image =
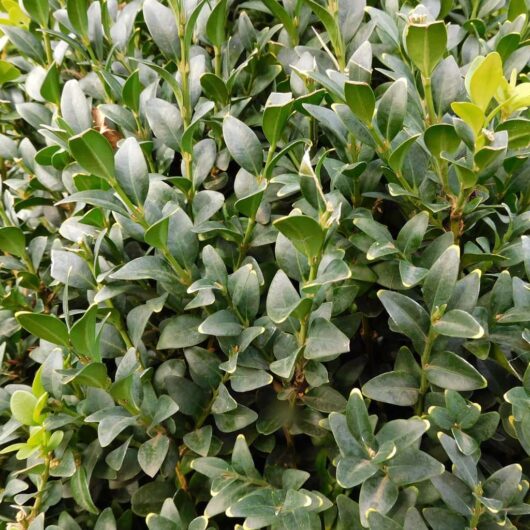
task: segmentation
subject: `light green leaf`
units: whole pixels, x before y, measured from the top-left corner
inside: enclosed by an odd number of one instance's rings
[[[37,403],[37,398],[30,392],[22,390],[16,390],[12,395],[10,401],[10,407],[13,417],[19,422],[24,425],[30,426],[35,424],[33,417],[33,413]]]
[[[466,312],[458,309],[454,309],[444,314],[442,318],[435,322],[433,326],[436,332],[442,335],[453,337],[477,339],[482,337],[484,334],[484,330],[481,325],[477,322],[473,316]]]
[[[131,137],[122,142],[115,156],[115,166],[116,180],[127,196],[132,201],[138,206],[142,206],[147,196],[149,185],[148,167],[141,148],[138,142],[135,138]]]
[[[157,345],[157,349],[173,349],[191,347],[199,344],[205,340],[206,336],[197,330],[202,321],[199,317],[191,315],[179,315],[168,320],[163,328]]]
[[[304,358],[314,360],[328,360],[337,356],[342,353],[348,352],[350,347],[350,341],[348,337],[333,324],[330,321],[323,318],[315,318],[312,322],[310,326],[304,352]]]
[[[238,164],[246,170],[254,175],[260,175],[263,167],[263,157],[262,146],[254,132],[244,123],[236,118],[228,115],[223,122],[223,136],[228,149],[231,155]]]
[[[399,293],[382,290],[377,293],[379,298],[392,320],[398,327],[401,332],[409,337],[415,344],[416,350],[421,351],[426,339],[430,324],[430,320],[428,315],[424,309],[416,302],[410,298]]]
[[[26,329],[30,333],[40,338],[61,346],[68,346],[69,343],[68,330],[65,324],[58,318],[51,314],[44,314],[21,311],[15,314],[15,316],[20,325]]]
[[[362,393],[367,397],[374,400],[399,406],[411,406],[415,404],[419,395],[419,382],[415,376],[407,372],[399,371],[394,371],[381,374],[372,379],[362,386]]]
[[[450,245],[440,256],[431,267],[424,281],[423,288],[424,299],[431,311],[435,311],[437,307],[441,306],[450,300],[458,277],[460,264],[460,248],[456,245]]]
[[[478,106],[484,113],[488,107],[490,102],[495,95],[504,78],[502,60],[498,52],[491,52],[485,57],[478,57],[473,61],[468,70],[466,75],[465,82],[466,89],[472,102]]]
[[[353,113],[362,121],[368,125],[371,125],[375,107],[375,96],[373,90],[367,83],[349,81],[344,84],[345,101]]]
[[[407,52],[415,66],[419,69],[423,76],[430,77],[434,69],[445,53],[447,44],[447,30],[444,22],[441,20],[424,24],[412,24],[407,27],[405,41],[406,39]]]
[[[165,459],[169,448],[169,438],[159,433],[158,435],[143,443],[138,450],[138,461],[142,469],[148,476],[153,477],[157,474]]]
[[[407,82],[405,78],[399,78],[385,92],[379,103],[376,116],[378,128],[388,141],[392,140],[402,128],[406,114],[408,97],[407,90]]]
[[[92,129],[90,129],[85,132],[73,137],[69,141],[69,147],[74,157],[85,170],[94,175],[105,179],[112,182],[115,176],[114,157],[112,148],[109,142],[103,135]]]
[[[26,243],[24,234],[20,228],[16,227],[0,227],[0,250],[18,257],[22,257],[26,255]]]
[[[484,388],[487,384],[486,379],[467,361],[453,352],[445,351],[434,353],[425,369],[425,372],[428,380],[433,384],[446,389],[461,391],[466,391]]]
[[[359,500],[361,520],[362,526],[368,526],[366,519],[371,510],[375,510],[382,515],[386,515],[397,501],[398,493],[398,487],[386,476],[379,474],[368,479],[362,483]]]
[[[324,241],[324,232],[319,223],[310,217],[302,215],[291,215],[279,219],[274,222],[275,227],[294,245],[297,250],[309,258],[314,258],[320,254]]]

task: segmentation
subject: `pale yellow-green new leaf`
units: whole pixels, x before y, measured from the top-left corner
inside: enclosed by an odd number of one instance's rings
[[[465,81],[466,89],[472,102],[485,111],[492,99],[495,95],[504,78],[501,57],[497,52],[493,52],[484,57],[480,57],[474,60],[469,69]]]
[[[466,102],[455,102],[451,104],[452,110],[470,127],[476,136],[479,134],[484,124],[485,118],[483,110],[474,103]]]
[[[507,103],[507,110],[509,114],[510,114],[517,110],[525,108],[530,106],[530,83],[523,83],[516,86],[511,92],[511,96]]]

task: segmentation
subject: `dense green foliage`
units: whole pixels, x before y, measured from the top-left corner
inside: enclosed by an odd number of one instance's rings
[[[398,0],[131,0],[0,0],[0,163],[0,529],[207,530],[268,528],[272,530],[482,530],[530,528],[529,482],[530,468],[530,287],[530,37],[527,0],[426,0],[424,4]]]

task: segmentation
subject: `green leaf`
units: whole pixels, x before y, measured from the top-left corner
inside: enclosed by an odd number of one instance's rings
[[[66,123],[70,126],[74,133],[81,133],[92,127],[92,115],[85,95],[78,81],[73,79],[66,82],[63,88],[60,103],[61,113]]]
[[[375,107],[375,96],[371,87],[366,83],[347,81],[344,86],[345,101],[355,116],[368,125],[371,125]]]
[[[291,215],[279,219],[274,222],[274,226],[294,245],[297,250],[309,258],[315,258],[320,254],[324,241],[325,234],[319,223],[310,217],[302,215]]]
[[[268,293],[266,303],[267,313],[272,321],[279,324],[283,322],[294,313],[300,318],[304,316],[305,312],[310,309],[311,302],[308,300],[304,302],[292,284],[290,280],[283,270],[279,269],[271,282]],[[307,303],[309,301],[309,308]]]
[[[144,234],[144,241],[148,244],[158,249],[162,249],[167,247],[168,237],[169,223],[170,215],[168,215],[159,220],[147,229]]]
[[[405,39],[406,40],[407,52],[415,66],[419,69],[423,76],[429,78],[436,66],[445,54],[447,45],[447,30],[444,22],[441,20],[424,24],[412,24],[407,27]]]
[[[474,103],[468,102],[455,102],[451,104],[452,110],[467,124],[476,137],[480,134],[485,121],[485,115],[482,109]]]
[[[206,96],[224,106],[228,102],[229,98],[228,88],[222,78],[211,72],[205,72],[200,79],[201,86]]]
[[[112,510],[113,509],[109,507],[102,511],[98,518],[94,527],[94,530],[116,530],[116,520]]]
[[[71,138],[68,143],[71,153],[81,166],[91,174],[105,179],[111,182],[115,179],[114,157],[112,148],[109,142],[103,135],[92,129],[89,130]]]
[[[32,19],[39,25],[43,27],[48,27],[48,19],[50,14],[50,10],[48,0],[23,0],[23,5],[25,9]]]
[[[473,61],[468,70],[466,75],[465,82],[466,89],[472,102],[485,112],[488,107],[490,102],[497,92],[501,83],[504,79],[502,60],[498,52],[491,52],[485,57],[478,57]]]
[[[271,145],[275,145],[280,139],[291,113],[294,101],[290,92],[285,93],[279,92],[273,92],[268,97],[263,114],[262,128],[267,139]]]
[[[298,29],[295,24],[291,15],[289,14],[278,0],[261,0],[263,3],[269,10],[281,23],[287,32],[290,38],[293,45],[298,43]]]
[[[434,323],[433,327],[437,333],[451,337],[476,339],[481,338],[484,334],[484,330],[481,325],[477,322],[473,316],[466,312],[458,309],[454,309],[444,314],[442,318]]]
[[[374,509],[370,509],[367,514],[368,523],[370,530],[402,530],[403,527],[401,526],[391,518],[383,515]]]
[[[372,510],[376,511],[382,515],[386,515],[397,501],[398,495],[398,487],[386,476],[379,474],[368,479],[362,483],[359,500],[361,520],[362,526],[368,526],[366,517]]]
[[[116,180],[127,196],[130,199],[138,206],[142,206],[147,196],[149,185],[148,167],[141,148],[138,142],[135,138],[131,137],[122,142],[115,156],[115,168]]]
[[[424,133],[424,140],[427,147],[433,156],[440,158],[441,153],[447,153],[452,154],[458,147],[461,141],[453,126],[445,123],[441,123],[430,126]]]
[[[414,449],[399,452],[388,464],[388,475],[391,480],[398,485],[403,486],[421,482],[442,474],[445,469],[443,464],[425,452]]]
[[[474,457],[462,454],[455,441],[450,437],[444,433],[440,432],[438,436],[440,443],[449,457],[458,472],[458,477],[462,479],[470,488],[474,488],[478,483],[478,475],[476,463]]]
[[[408,98],[407,89],[407,82],[405,78],[400,78],[387,89],[380,101],[377,111],[376,117],[378,128],[388,141],[392,140],[402,128],[404,121],[407,108],[407,102]]]
[[[415,376],[407,372],[399,371],[394,371],[381,374],[372,379],[362,386],[362,393],[367,397],[374,400],[399,406],[411,406],[416,403],[419,395],[419,382]]]
[[[124,102],[133,112],[138,113],[139,109],[140,101],[140,97],[142,89],[139,72],[138,70],[135,70],[128,78],[124,84],[122,90],[122,97]]]
[[[180,145],[183,129],[183,123],[180,111],[176,106],[162,99],[154,98],[148,101],[145,106],[145,111],[148,122],[155,136],[161,140],[167,146],[176,151],[180,151]]]
[[[99,510],[95,505],[92,498],[89,487],[89,478],[85,466],[81,465],[76,471],[70,482],[70,486],[76,503],[83,509],[91,513],[98,514]]]
[[[163,328],[157,345],[157,349],[173,349],[191,347],[199,344],[205,340],[206,336],[197,330],[201,322],[201,318],[191,315],[180,315],[167,320]]]
[[[100,362],[91,362],[90,364],[84,365],[80,370],[65,370],[60,372],[68,376],[64,379],[64,383],[67,384],[71,382],[75,382],[79,384],[99,388],[106,388],[108,385],[109,379],[107,375],[107,370],[106,365]]]
[[[458,277],[460,264],[460,247],[451,244],[440,256],[431,267],[424,281],[423,288],[424,299],[431,311],[435,311],[437,307],[441,306],[450,300]]]
[[[262,202],[263,197],[266,190],[266,183],[263,183],[258,190],[237,200],[235,204],[236,209],[241,213],[249,217],[254,217],[256,214]]]
[[[423,308],[413,300],[404,295],[394,292],[381,290],[377,293],[380,300],[393,321],[402,333],[408,336],[414,343],[417,350],[421,352],[429,330],[430,324],[429,316]]]
[[[0,60],[0,86],[15,80],[19,78],[21,72],[17,68],[8,61]]]
[[[93,289],[95,286],[95,281],[88,265],[80,255],[64,250],[53,250],[51,256],[52,261],[51,276],[56,280],[66,285],[79,289]]]
[[[207,317],[198,328],[200,333],[221,337],[232,336],[236,336],[240,334],[243,329],[236,316],[230,310],[221,310]]]
[[[131,280],[152,279],[171,284],[175,282],[175,275],[163,259],[155,256],[142,256],[129,262],[111,275],[112,279],[125,280]]]
[[[158,435],[143,443],[138,450],[138,461],[142,469],[148,476],[153,477],[157,474],[165,459],[169,448],[169,438],[159,433]]]
[[[250,322],[255,318],[259,310],[260,302],[260,289],[258,276],[252,265],[248,264],[240,268],[231,275],[228,280],[228,290],[233,303],[239,314],[245,321]]]
[[[101,361],[97,334],[96,329],[96,319],[98,310],[97,305],[92,305],[78,321],[71,327],[70,334],[70,339],[72,344],[79,354],[97,362]]]
[[[2,25],[0,28],[16,48],[23,54],[35,60],[38,64],[43,64],[44,50],[40,41],[30,32],[22,28],[8,25]]]
[[[255,422],[258,418],[258,414],[251,409],[243,405],[238,404],[237,408],[223,414],[214,414],[214,418],[217,428],[224,433],[229,433],[242,430],[242,429]]]
[[[349,430],[353,433],[355,437],[368,447],[373,447],[375,440],[373,433],[373,427],[369,417],[367,408],[363,398],[361,392],[358,388],[354,388],[350,393],[349,398],[347,403],[346,414],[347,423]]]
[[[146,0],[143,5],[143,13],[146,24],[150,34],[156,44],[162,53],[166,55],[169,59],[178,59],[180,50],[179,40],[174,37],[178,34],[178,30],[173,12],[167,7],[156,0]]]
[[[405,255],[410,256],[419,249],[428,227],[429,215],[427,211],[422,211],[407,221],[400,231],[396,239],[396,243],[398,247]]]
[[[40,89],[41,96],[45,98],[48,101],[57,105],[60,105],[61,95],[60,78],[59,69],[56,63],[54,61],[49,67]]]
[[[35,424],[33,417],[34,410],[37,404],[37,398],[30,392],[22,390],[16,390],[12,395],[10,399],[10,407],[13,417],[19,422],[24,425],[30,426]]]
[[[304,358],[314,360],[330,360],[342,353],[348,352],[350,348],[350,341],[348,337],[333,324],[330,321],[323,318],[315,318],[310,325],[304,351]]]
[[[183,442],[193,451],[201,456],[206,457],[208,453],[211,444],[212,438],[212,425],[208,425],[197,430],[186,433],[183,438]],[[237,405],[235,403],[234,409]],[[224,387],[226,392],[226,387],[222,386]]]
[[[228,115],[223,122],[223,136],[228,149],[233,159],[244,169],[256,176],[260,175],[263,167],[263,155],[261,143],[253,131],[244,123],[236,118]]]
[[[354,219],[354,225],[361,230],[367,235],[374,240],[380,244],[386,242],[392,242],[393,240],[392,236],[387,227],[381,224],[368,217],[361,217]]]
[[[86,42],[88,39],[88,4],[87,0],[66,0],[66,7],[69,21],[80,37]]]
[[[139,516],[144,517],[151,513],[159,513],[166,498],[174,496],[175,490],[175,486],[168,481],[150,481],[136,489],[131,498],[131,508],[134,513]]]
[[[351,458],[346,457],[340,459],[337,466],[336,477],[339,485],[344,488],[352,488],[362,483],[375,474],[379,469],[379,467],[368,460]]]
[[[442,352],[438,352],[433,355],[425,369],[426,376],[430,383],[446,389],[461,391],[465,391],[474,390],[486,387],[487,383],[486,379],[468,362],[457,354],[447,351]]]
[[[212,10],[206,24],[206,34],[211,44],[219,48],[221,48],[225,41],[225,34],[227,22],[227,0],[219,0]]]
[[[68,346],[69,342],[68,330],[65,324],[55,316],[50,314],[43,314],[20,311],[15,316],[20,325],[30,333],[40,338],[57,345]]]
[[[325,7],[313,0],[304,0],[307,5],[311,8],[320,21],[324,26],[332,43],[335,54],[339,54],[343,47],[342,37],[341,32],[336,19]]]
[[[400,172],[402,168],[408,153],[419,137],[419,134],[415,134],[405,140],[396,147],[392,152],[388,160],[388,164],[394,172]]]
[[[24,234],[20,228],[16,227],[0,227],[0,250],[18,257],[22,257],[26,256],[26,242]]]

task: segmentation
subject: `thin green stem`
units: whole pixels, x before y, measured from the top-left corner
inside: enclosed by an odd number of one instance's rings
[[[435,109],[432,91],[431,78],[422,76],[422,80],[424,89],[427,108],[430,123],[434,124],[438,122],[438,116]]]
[[[126,330],[120,315],[120,317],[114,320],[114,324],[127,348],[128,349],[134,347],[132,342]],[[113,305],[112,300],[106,300],[106,304],[109,309],[115,309],[115,306]]]
[[[42,28],[43,30],[42,34],[43,38],[44,46],[46,57],[47,65],[48,67],[52,64],[53,60],[53,56],[50,39],[49,34],[45,31],[43,31],[47,28]]]
[[[30,257],[26,251],[24,251],[24,255],[23,253],[22,259],[29,273],[36,275],[37,273],[32,261]]]
[[[253,232],[254,227],[256,223],[256,216],[252,215],[248,220],[247,226],[241,243],[239,249],[238,257],[235,264],[235,270],[237,270],[241,264],[241,263],[246,255],[248,248]]]
[[[32,509],[25,522],[29,524],[32,521],[38,516],[43,501],[43,497],[44,493],[49,477],[50,468],[52,457],[51,453],[47,453],[44,459],[44,469],[41,475],[37,493],[35,499]]]
[[[249,244],[252,237],[254,227],[256,223],[256,216],[255,214],[249,217],[246,229],[241,243],[239,249],[238,257],[235,264],[235,269],[239,268],[240,265],[245,256],[248,249]],[[272,142],[268,150],[267,157],[265,165],[263,172],[264,175],[267,175],[269,166],[271,164],[274,154],[276,150],[276,142]],[[267,179],[265,182],[266,186],[268,185]]]
[[[476,530],[477,526],[478,528],[479,521],[483,512],[483,507],[480,501],[479,496],[483,493],[481,484],[476,487],[476,495],[472,515],[470,522],[470,526],[471,530]]]
[[[437,335],[437,334],[431,326],[425,342],[424,349],[421,356],[421,367],[422,371],[418,399],[416,406],[416,414],[420,416],[423,412],[425,395],[428,388],[428,382],[426,374],[426,369],[430,361],[430,358],[433,345]]]
[[[307,315],[300,321],[300,330],[297,336],[297,340],[300,350],[296,361],[296,365],[294,377],[294,381],[296,385],[303,385],[305,378],[304,372],[306,361],[303,355],[308,334],[309,328],[309,318],[311,311],[309,311]],[[310,268],[306,284],[314,281],[316,278],[319,266],[323,255],[323,250],[321,253],[310,260]],[[305,297],[313,299],[314,294],[310,294]]]
[[[456,201],[451,211],[450,217],[451,231],[453,232],[456,244],[458,244],[462,233],[462,220],[464,207],[467,199],[472,190],[461,189]]]
[[[222,51],[221,47],[217,46],[214,46],[214,70],[216,75],[221,78],[223,77],[222,72]]]

